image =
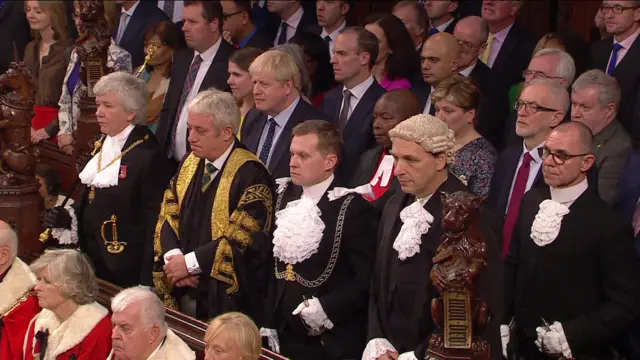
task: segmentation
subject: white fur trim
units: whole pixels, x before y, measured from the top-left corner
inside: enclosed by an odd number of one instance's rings
[[[539,204],[539,210],[532,224],[530,237],[540,247],[545,246],[553,242],[557,237],[560,230],[563,217],[570,212],[569,208],[564,205],[552,200],[545,200]]]
[[[57,228],[52,228],[52,237],[58,240],[59,244],[63,245],[78,244],[78,222],[77,217],[74,210],[72,206],[74,203],[73,199],[69,199],[67,203],[64,208],[69,214],[71,218],[71,229]],[[55,206],[61,206],[64,201],[65,197],[59,195]]]
[[[28,265],[16,257],[11,267],[8,271],[4,279],[0,284],[0,315],[6,311],[21,297],[27,292],[33,289],[37,282],[37,278],[31,271]]]
[[[424,234],[427,234],[434,219],[434,218],[423,206],[418,200],[403,209],[400,213],[400,218],[403,224],[393,244],[393,248],[398,252],[401,261],[411,257],[420,252],[421,238]]]
[[[170,329],[168,329],[164,343],[159,347],[157,352],[151,354],[146,360],[196,360],[196,353],[179,337]],[[107,360],[114,360],[114,351],[113,348]]]
[[[370,340],[367,344],[362,356],[362,360],[376,360],[382,355],[389,351],[398,352],[395,348],[387,339],[381,338],[375,338]]]
[[[43,360],[55,360],[57,356],[80,344],[102,319],[108,315],[108,310],[96,302],[79,306],[73,314],[65,321],[61,323],[55,314],[51,311],[47,309],[43,309],[35,318],[34,336],[38,331],[45,330],[49,331],[48,343],[45,355]],[[36,341],[32,340],[33,348],[28,350],[33,352],[35,347]]]

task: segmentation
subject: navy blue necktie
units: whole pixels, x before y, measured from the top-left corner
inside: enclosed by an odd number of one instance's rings
[[[267,134],[260,153],[259,158],[266,166],[268,161],[275,134],[276,124],[275,120],[271,117],[269,117],[267,122],[269,127],[268,126]]]
[[[607,70],[607,74],[611,75],[614,70],[615,69],[618,57],[618,53],[623,47],[622,45],[618,43],[614,43],[610,61]]]
[[[281,45],[286,43],[287,41],[287,32],[288,26],[286,22],[282,21],[281,25],[280,26],[280,33],[278,38],[277,45]]]
[[[429,36],[433,35],[440,32],[439,31],[437,28],[434,27],[432,28],[428,31],[428,34]]]

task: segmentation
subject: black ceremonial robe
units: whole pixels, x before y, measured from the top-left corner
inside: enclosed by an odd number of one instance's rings
[[[287,264],[275,259],[275,273],[270,287],[268,303],[269,322],[264,326],[278,331],[282,354],[294,360],[360,359],[365,346],[368,293],[375,255],[375,236],[377,229],[377,214],[368,201],[356,194],[349,194],[333,201],[329,201],[326,191],[318,204],[325,227],[317,252],[308,259],[293,266],[292,271],[297,275],[295,280],[286,280]],[[303,300],[303,296],[310,300],[313,296],[318,298],[325,313],[334,326],[318,336],[307,336],[308,331],[301,317],[292,313]],[[302,187],[289,183],[284,191],[278,195],[277,209],[284,209],[288,203],[300,199],[302,192]],[[336,186],[334,180],[327,191]]]
[[[196,317],[202,320],[207,320],[227,311],[239,311],[252,317],[257,324],[261,324],[268,281],[271,273],[272,255],[270,238],[273,222],[273,179],[263,164],[240,143],[236,141],[228,158],[205,192],[201,191],[201,180],[203,175],[205,161],[190,153],[183,161],[165,194],[157,226],[154,247],[155,255],[154,282],[158,291],[166,305],[177,308],[177,299],[186,294],[197,300]],[[194,251],[201,270],[198,289],[172,287],[161,269],[164,264],[163,255],[168,251],[176,248],[181,249],[184,254]]]
[[[470,191],[454,176],[450,174],[423,207],[435,218],[429,230],[423,235],[419,253],[402,261],[398,257],[398,253],[392,246],[403,224],[400,218],[401,211],[415,201],[415,196],[399,192],[393,195],[388,201],[384,209],[378,235],[378,247],[369,307],[369,316],[368,339],[381,338],[387,339],[399,353],[414,351],[418,359],[424,359],[429,336],[437,329],[432,319],[430,306],[433,298],[441,296],[429,278],[436,249],[440,245],[441,223],[443,216],[440,192],[452,193],[458,191]],[[483,233],[488,249],[487,265],[478,277],[479,297],[488,303],[490,310],[493,314],[502,314],[501,297],[502,266],[499,245],[502,228],[500,222],[485,209],[481,209],[481,216],[483,220]],[[493,316],[483,335],[493,348],[500,347],[498,316]]]

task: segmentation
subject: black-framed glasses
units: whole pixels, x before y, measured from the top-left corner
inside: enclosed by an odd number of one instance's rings
[[[535,114],[541,111],[546,112],[554,112],[558,111],[558,110],[542,106],[537,104],[533,102],[529,102],[521,100],[517,100],[514,104],[514,110],[519,111],[523,106],[526,108],[527,112],[531,114]]]
[[[532,77],[535,79],[562,79],[562,77],[558,77],[546,75],[545,73],[538,71],[526,70],[522,72],[522,74],[523,78]]]
[[[566,161],[577,157],[589,155],[591,153],[575,154],[568,154],[563,152],[559,152],[553,151],[549,149],[545,146],[543,149],[541,158],[544,160],[550,155],[551,155],[554,162],[559,165],[563,165]]]
[[[237,11],[232,13],[226,14],[223,13],[223,21],[227,21],[229,18],[233,16],[241,13],[245,11]]]
[[[600,11],[604,14],[608,13],[609,11],[613,11],[613,13],[618,15],[623,13],[623,12],[627,10],[636,9],[640,8],[640,6],[632,6],[612,5],[604,5],[604,4],[599,7]]]
[[[466,52],[470,52],[477,49],[484,44],[477,45],[477,46],[468,41],[458,40],[458,44],[459,44],[461,50]]]

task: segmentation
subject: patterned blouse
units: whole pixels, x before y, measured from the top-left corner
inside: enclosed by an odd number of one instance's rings
[[[87,88],[81,81],[77,81],[72,96],[67,85],[70,76],[76,67],[78,61],[78,57],[75,47],[71,53],[70,60],[66,70],[61,96],[58,104],[59,108],[58,117],[60,130],[57,135],[66,134],[71,134],[77,129],[77,120],[80,116],[79,101],[87,92]],[[107,67],[116,72],[121,71],[132,73],[131,55],[125,50],[117,46],[112,38],[108,51]]]
[[[490,142],[483,137],[479,137],[465,145],[456,152],[455,163],[450,166],[450,172],[468,186],[475,195],[484,196],[488,196],[491,178],[493,174],[495,162],[497,157],[497,152]]]

